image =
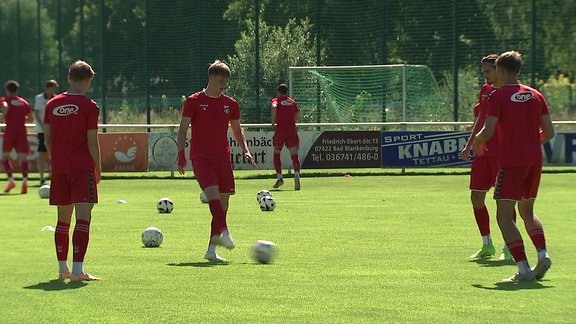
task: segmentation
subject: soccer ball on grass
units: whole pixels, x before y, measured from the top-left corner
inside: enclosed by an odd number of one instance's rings
[[[50,185],[42,185],[39,190],[38,193],[40,198],[46,199],[49,198],[50,194]]]
[[[262,189],[264,190],[260,190],[257,194],[257,202],[260,203],[261,199],[266,196],[268,196],[272,197],[272,195],[270,191],[268,190]]]
[[[145,247],[159,247],[161,244],[163,240],[163,234],[161,230],[159,228],[155,227],[147,227],[142,233],[141,238],[143,243]]]
[[[275,208],[276,204],[275,199],[270,196],[265,196],[263,197],[262,197],[259,204],[262,211],[273,211]]]
[[[172,201],[169,198],[165,197],[160,199],[159,199],[157,203],[157,209],[159,213],[171,213],[173,209],[174,205]]]
[[[265,264],[271,263],[275,258],[277,254],[277,248],[276,244],[270,241],[264,240],[258,240],[252,245],[251,249],[251,253],[254,260],[260,263]]]

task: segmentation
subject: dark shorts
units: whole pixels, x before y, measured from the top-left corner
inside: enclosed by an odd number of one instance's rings
[[[69,205],[79,203],[98,203],[97,184],[95,172],[92,170],[81,171],[58,174],[52,174],[50,189],[50,205]]]
[[[47,149],[45,145],[45,140],[44,133],[38,133],[37,135],[38,141],[38,145],[37,152],[47,152]]]
[[[518,201],[532,199],[536,198],[541,177],[542,165],[532,165],[534,166],[510,167],[503,167],[499,168],[496,184],[494,191],[494,199],[511,200]]]
[[[488,191],[492,187],[494,187],[496,181],[496,177],[498,170],[498,157],[492,156],[485,156],[479,157],[477,156],[473,158],[470,174],[470,190],[475,191]]]
[[[192,161],[193,170],[202,190],[212,186],[218,186],[220,194],[221,193],[235,194],[235,185],[232,167],[230,160],[199,159],[193,159]]]
[[[279,148],[281,149],[285,144],[287,148],[298,147],[299,145],[299,139],[298,135],[296,131],[288,131],[276,130],[276,131],[273,137],[273,145],[275,148]]]

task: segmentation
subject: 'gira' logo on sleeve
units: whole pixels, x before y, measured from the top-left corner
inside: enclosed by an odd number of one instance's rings
[[[53,109],[53,115],[58,116],[67,116],[73,114],[77,114],[79,107],[75,105],[71,104],[67,104],[65,105],[59,106]]]

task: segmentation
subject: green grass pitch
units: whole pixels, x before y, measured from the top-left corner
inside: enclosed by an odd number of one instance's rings
[[[472,213],[466,174],[446,175],[368,175],[303,177],[301,191],[294,191],[292,179],[288,178],[281,189],[272,192],[277,204],[275,212],[261,212],[255,194],[261,189],[271,189],[274,179],[249,179],[250,171],[237,172],[237,194],[232,196],[228,222],[237,246],[232,252],[219,248],[218,253],[231,262],[224,265],[213,265],[202,260],[209,234],[209,208],[199,201],[199,188],[195,180],[162,178],[104,179],[99,186],[100,203],[94,207],[89,249],[85,261],[86,271],[103,278],[101,282],[63,283],[56,280],[58,272],[53,243],[53,232],[40,230],[46,225],[56,226],[56,209],[38,197],[36,187],[29,188],[29,195],[0,195],[1,260],[0,265],[0,322],[5,323],[295,323],[385,323],[389,322],[434,323],[573,323],[576,318],[576,219],[574,215],[576,200],[576,173],[547,173],[543,175],[536,211],[544,223],[549,252],[554,264],[543,281],[518,284],[496,284],[516,271],[516,265],[490,260],[475,262],[468,259],[482,244]],[[279,246],[279,256],[273,264],[259,265],[250,258],[250,245],[258,239],[272,240]],[[157,226],[164,232],[164,242],[160,248],[144,248],[140,240],[141,231],[148,226]],[[494,242],[500,248],[502,239],[495,220],[495,205],[490,192],[488,201]],[[156,201],[165,195],[175,203],[173,214],[158,214],[155,207]],[[532,244],[522,227],[530,264],[535,265],[536,254]]]

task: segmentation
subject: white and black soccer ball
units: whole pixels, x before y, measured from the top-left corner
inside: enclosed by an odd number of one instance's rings
[[[204,191],[201,191],[200,196],[200,201],[203,203],[208,203],[208,199]]]
[[[46,199],[50,197],[50,185],[49,185],[46,184],[41,186],[38,192],[40,198]]]
[[[173,211],[174,205],[172,201],[169,198],[165,197],[160,199],[159,199],[157,203],[157,209],[159,213],[170,213]]]
[[[265,264],[271,263],[275,259],[277,255],[278,250],[276,244],[270,241],[264,240],[257,240],[251,247],[251,255],[254,260],[260,263]]]
[[[159,228],[155,227],[148,227],[143,231],[141,236],[142,242],[143,243],[145,247],[159,247],[163,241],[163,234],[161,230]]]
[[[262,211],[272,211],[275,209],[276,203],[273,197],[269,196],[265,196],[263,197],[262,197],[259,204]]]
[[[260,203],[262,197],[268,196],[272,197],[272,195],[270,191],[268,190],[262,189],[264,190],[260,190],[257,194],[257,202]]]

